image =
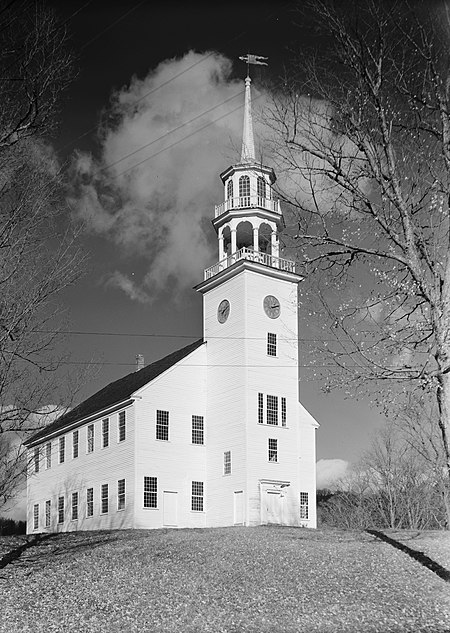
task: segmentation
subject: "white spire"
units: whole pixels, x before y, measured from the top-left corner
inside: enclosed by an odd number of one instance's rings
[[[251,105],[251,78],[247,75],[245,82],[245,99],[244,118],[243,133],[241,157],[241,163],[255,162],[255,153],[253,131]]]

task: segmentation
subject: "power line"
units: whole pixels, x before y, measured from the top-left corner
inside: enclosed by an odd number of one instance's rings
[[[127,11],[123,14],[116,20],[94,36],[94,37],[80,47],[81,52],[91,44],[98,39],[105,33],[111,29],[133,12],[148,0],[142,0],[133,7]]]

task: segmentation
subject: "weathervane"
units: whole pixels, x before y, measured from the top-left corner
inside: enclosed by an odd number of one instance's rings
[[[249,54],[248,52],[248,54],[244,56],[240,56],[239,59],[247,63],[247,75],[249,78],[249,70],[250,64],[255,65],[263,65],[267,66],[268,64],[266,63],[268,59],[268,57],[264,57],[259,55]]]

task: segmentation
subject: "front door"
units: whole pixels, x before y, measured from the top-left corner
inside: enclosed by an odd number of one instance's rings
[[[234,491],[234,525],[244,525],[244,495],[243,491]]]
[[[283,524],[283,504],[284,496],[281,491],[268,489],[265,492],[263,499],[265,513],[264,521],[262,522],[269,524]]]
[[[163,491],[163,525],[169,527],[175,527],[178,525],[177,516],[177,510],[178,500],[177,502],[178,493],[173,491]]]

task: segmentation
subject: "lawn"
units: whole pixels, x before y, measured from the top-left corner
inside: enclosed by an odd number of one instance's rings
[[[420,632],[441,633],[450,631],[450,585],[404,553],[366,533],[334,530],[326,531],[275,527],[190,530],[122,531],[69,534],[53,536],[26,550],[18,560],[0,570],[0,631],[16,632],[67,631],[93,632],[230,633],[350,632],[381,633]],[[439,539],[444,544],[448,534],[431,539],[436,550]],[[8,548],[8,538],[0,540],[0,552]],[[408,546],[414,547],[413,540],[408,537]]]

